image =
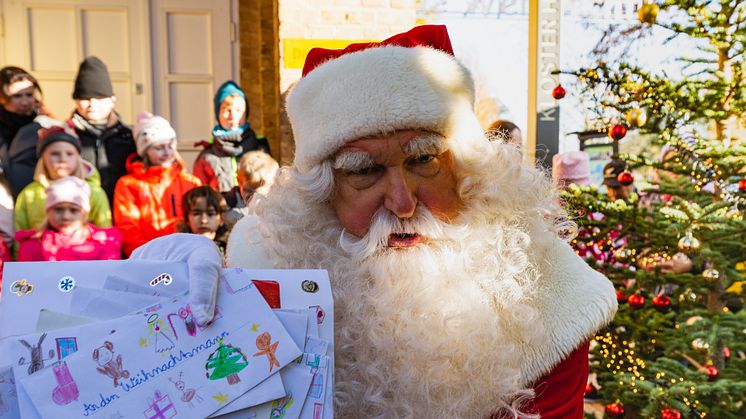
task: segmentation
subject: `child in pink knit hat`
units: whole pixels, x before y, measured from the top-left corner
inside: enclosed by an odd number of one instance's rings
[[[570,151],[564,153],[553,155],[552,178],[554,185],[560,188],[564,188],[572,184],[576,184],[582,186],[587,186],[591,184],[589,162],[589,155],[583,151]]]
[[[16,239],[19,244],[18,261],[98,260],[121,259],[121,235],[116,228],[98,228],[88,222],[88,214],[91,208],[90,201],[90,188],[86,181],[74,176],[67,176],[52,182],[46,190],[46,200],[45,204],[46,220],[38,230],[24,230],[16,232]]]

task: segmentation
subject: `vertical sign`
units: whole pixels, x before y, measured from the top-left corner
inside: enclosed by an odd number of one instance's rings
[[[559,104],[552,96],[552,91],[555,86],[558,78],[552,72],[560,69],[560,34],[561,0],[531,0],[529,10],[529,113],[529,125],[527,147],[532,148],[526,152],[527,158],[534,157],[537,162],[551,169],[551,159],[559,150]]]

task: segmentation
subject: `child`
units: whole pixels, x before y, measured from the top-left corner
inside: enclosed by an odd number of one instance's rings
[[[248,214],[248,203],[256,192],[261,195],[266,195],[269,191],[273,183],[279,169],[278,163],[268,154],[258,151],[251,151],[242,156],[239,162],[238,175],[239,185],[235,187],[227,193],[222,194],[226,197],[230,210],[225,213],[224,220],[229,229],[239,220],[244,216]]]
[[[46,222],[37,230],[25,230],[16,232],[16,239],[19,244],[18,261],[103,260],[115,260],[121,258],[121,233],[115,228],[98,228],[87,222],[88,214],[91,209],[89,184],[77,177],[67,176],[52,182],[46,190],[46,199],[44,207],[46,214]]]
[[[128,256],[138,247],[152,239],[175,232],[176,222],[184,217],[182,206],[182,196],[191,189],[201,185],[200,180],[185,171],[184,164],[176,150],[176,133],[166,119],[144,112],[139,114],[134,133],[138,154],[130,156],[127,161],[128,175],[121,177],[116,186],[114,196],[114,224],[122,231],[124,253]]]
[[[178,225],[178,231],[186,233],[201,234],[214,242],[224,255],[228,237],[228,230],[222,220],[222,215],[226,208],[225,201],[223,197],[219,193],[209,186],[200,186],[189,191],[183,196],[182,205],[184,209],[184,221]]]
[[[81,143],[74,131],[68,125],[61,125],[39,130],[39,140],[37,144],[37,151],[38,159],[34,175],[34,181],[25,187],[20,193],[16,201],[14,226],[17,231],[24,230],[37,229],[45,218],[44,203],[46,199],[46,189],[52,181],[68,176],[74,176],[84,180],[88,183],[90,194],[90,210],[88,214],[89,220],[98,227],[106,228],[112,226],[111,212],[106,194],[101,187],[99,174],[91,164],[80,157]]]
[[[263,137],[257,137],[247,122],[249,109],[245,94],[234,81],[226,81],[218,90],[214,98],[214,110],[218,124],[214,127],[210,143],[201,143],[208,146],[200,154],[194,164],[194,174],[201,179],[203,183],[212,187],[222,193],[230,191],[237,183],[237,161],[244,153],[254,150],[261,150],[269,154],[269,146],[267,140]]]

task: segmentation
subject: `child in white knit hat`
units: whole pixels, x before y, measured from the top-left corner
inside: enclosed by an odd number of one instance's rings
[[[152,239],[175,232],[176,223],[184,217],[182,205],[182,196],[191,189],[201,185],[201,180],[186,172],[185,166],[176,149],[177,144],[175,131],[166,119],[146,112],[138,114],[137,122],[133,131],[138,153],[128,158],[127,167],[129,174],[119,179],[115,189],[113,207],[115,225],[123,232],[123,251],[128,257],[134,249]]]
[[[106,260],[121,259],[121,233],[115,228],[98,228],[88,222],[88,214],[91,210],[90,197],[90,188],[87,182],[77,177],[67,176],[52,182],[46,190],[46,201],[44,206],[46,219],[38,230],[24,230],[16,232],[16,239],[19,243],[18,260],[23,261],[95,260]]]

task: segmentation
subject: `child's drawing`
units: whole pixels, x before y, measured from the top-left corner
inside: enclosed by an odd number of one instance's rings
[[[164,325],[164,321],[160,319],[157,313],[149,315],[148,322],[148,331],[154,342],[155,350],[158,353],[169,351],[175,347],[175,343],[165,332]]]
[[[57,355],[59,360],[63,359],[70,354],[74,353],[78,350],[76,338],[74,337],[64,337],[60,338],[56,338]]]
[[[105,340],[104,345],[94,350],[93,355],[93,359],[98,363],[97,371],[102,374],[107,376],[113,379],[113,386],[118,387],[120,378],[129,378],[130,374],[128,370],[124,370],[122,364],[122,358],[121,354],[114,357],[113,344]]]
[[[191,310],[188,304],[183,308],[179,308],[177,313],[172,313],[167,316],[168,320],[175,338],[178,340],[178,335],[172,321],[172,316],[177,316],[184,321],[185,327],[189,336],[196,336],[197,332],[199,328],[194,320]]]
[[[177,412],[168,394],[163,395],[159,390],[156,390],[152,399],[148,398],[149,407],[143,413],[146,418],[151,419],[167,419],[176,416]]]
[[[31,345],[25,340],[22,339],[18,341],[30,351],[31,359],[28,363],[29,364],[28,373],[30,375],[43,368],[44,368],[44,361],[50,360],[54,358],[54,351],[50,349],[48,358],[43,358],[41,345],[47,335],[45,332],[40,337],[36,345]],[[18,362],[19,365],[24,365],[27,363],[25,358],[21,357]]]
[[[291,392],[286,397],[273,401],[271,406],[270,419],[283,419],[288,409],[294,404],[294,399]]]
[[[193,407],[192,399],[198,402],[202,402],[202,398],[197,392],[198,389],[192,388],[186,388],[185,383],[182,379],[183,375],[183,372],[179,372],[178,380],[174,381],[170,376],[169,379],[182,394],[181,401],[188,403],[190,407]]]
[[[256,345],[260,352],[255,353],[254,356],[266,355],[268,359],[270,367],[270,373],[274,366],[280,367],[280,363],[276,358],[275,352],[280,342],[271,343],[271,336],[269,332],[265,332],[256,337]]]
[[[79,394],[79,390],[70,372],[66,363],[64,362],[53,366],[53,371],[57,384],[52,393],[52,398],[53,402],[59,405],[66,405],[74,401],[78,400]]]
[[[225,345],[223,340],[220,339],[218,348],[209,356],[205,365],[207,379],[216,380],[226,378],[229,385],[240,383],[240,379],[237,373],[248,366],[248,360],[245,354],[241,352],[240,348],[235,348],[231,345]]]

